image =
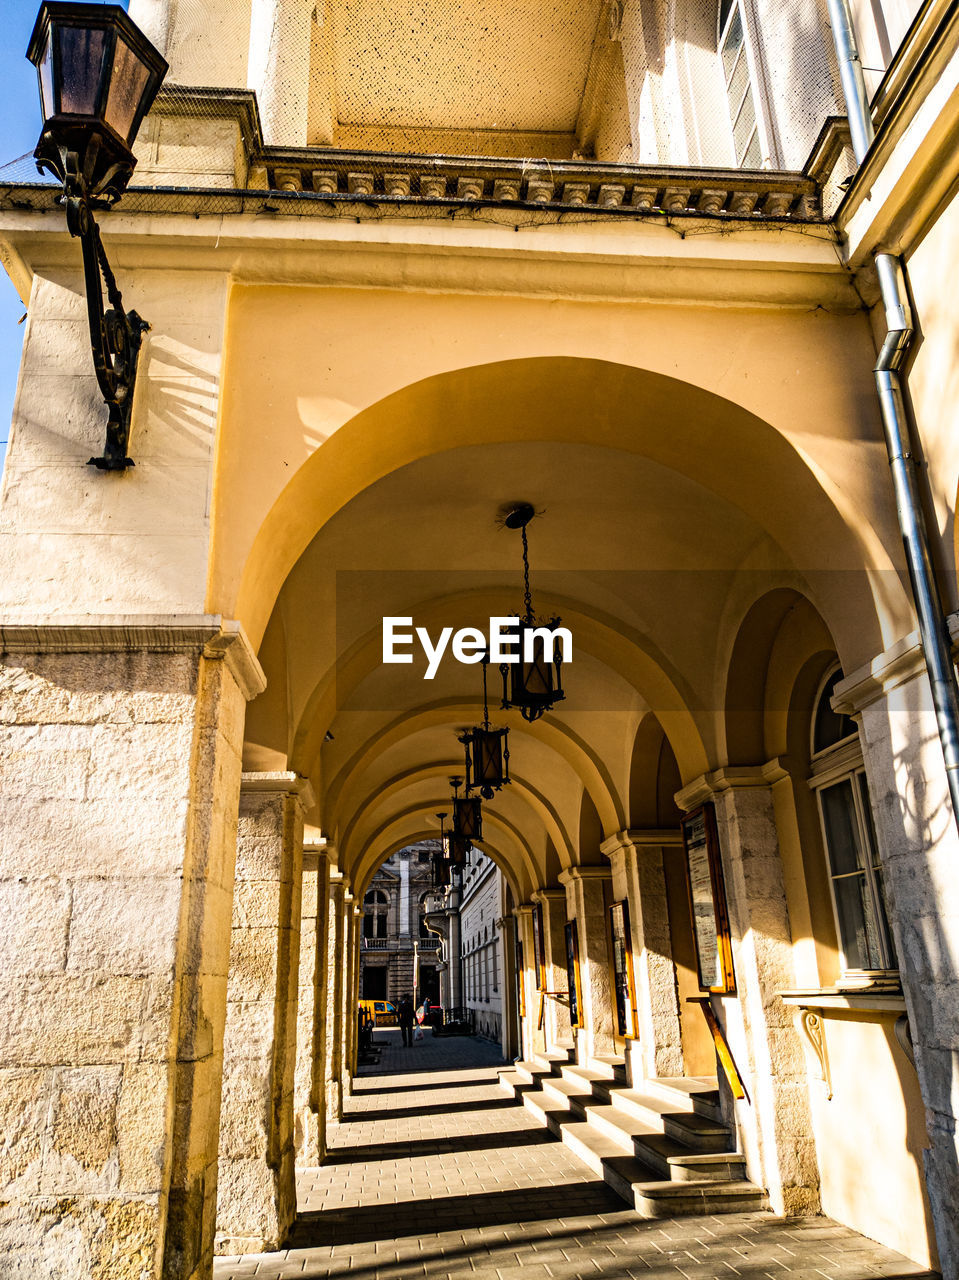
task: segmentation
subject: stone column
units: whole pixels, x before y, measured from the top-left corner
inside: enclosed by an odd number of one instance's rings
[[[514,1060],[520,1053],[518,1030],[518,1012],[516,1006],[516,970],[515,925],[513,917],[503,917],[496,920],[496,927],[500,934],[502,962],[501,990],[502,994],[502,1012],[501,1041],[504,1060],[508,1062]]]
[[[774,810],[773,785],[791,785],[788,773],[775,760],[764,767],[732,767],[712,772],[678,792],[677,802],[687,810],[711,798],[715,803],[729,913],[736,993],[713,999],[714,1011],[728,1039],[734,1061],[744,1081],[748,1097],[733,1104],[750,1178],[766,1187],[772,1209],[779,1214],[815,1213],[819,1208],[818,1171],[809,1105],[805,1057],[792,1011],[778,994],[795,987],[792,938]]]
[[[911,636],[838,685],[832,705],[858,718],[887,900],[926,1118],[929,1146],[924,1152],[926,1180],[943,1277],[959,1277],[959,1028],[959,839],[952,811],[929,685],[916,636]]]
[[[223,1074],[223,1097],[220,1127],[216,1249],[221,1255],[273,1251],[281,1247],[295,1216],[293,1095],[296,1043],[302,861],[303,809],[313,802],[308,783],[293,773],[243,773],[240,801]]]
[[[613,1055],[615,1051],[613,994],[610,977],[610,960],[607,936],[607,905],[604,889],[611,879],[611,873],[606,867],[572,867],[560,874],[560,880],[566,886],[568,919],[577,923],[577,930],[582,987],[583,1018],[585,1023],[577,1037],[577,1061],[586,1066],[588,1059]]]
[[[341,872],[331,870],[328,909],[327,956],[326,976],[327,990],[327,1025],[324,1076],[328,1120],[339,1122],[342,1118],[342,1008],[344,928],[345,919],[344,906],[346,883]]]
[[[341,968],[339,1025],[340,1045],[339,1067],[340,1071],[340,1098],[345,1098],[350,1092],[352,1079],[351,1054],[356,1017],[355,1002],[351,1005],[353,975],[354,911],[354,897],[347,881],[344,889],[342,903],[341,947],[337,962]]]
[[[354,900],[351,905],[349,920],[349,937],[348,966],[349,986],[346,1005],[347,1010],[348,1050],[346,1059],[347,1069],[344,1087],[346,1093],[351,1094],[353,1090],[353,1079],[357,1069],[358,1039],[359,959],[359,943],[362,927],[363,906]]]
[[[0,916],[0,1103],[4,1132],[0,1169],[0,1275],[51,1276],[51,1249],[70,1252],[76,1274],[103,1280],[139,1280],[144,1274],[194,1280],[212,1268],[217,1134],[244,701],[264,688],[263,674],[238,628],[212,620],[152,619],[148,626],[133,618],[103,623],[2,627],[0,674]]]
[[[326,1051],[327,1011],[327,956],[328,908],[331,855],[325,847],[307,846],[304,850],[296,1056],[294,1110],[294,1139],[297,1167],[315,1167],[326,1157],[326,1105],[323,1073]]]
[[[307,143],[307,127],[310,65],[312,0],[252,0],[251,9],[248,84],[256,93],[264,138],[269,145],[288,147],[305,147]]]
[[[566,890],[558,887],[539,890],[531,896],[542,905],[546,985],[547,990],[545,1023],[546,1045],[549,1050],[565,1049],[572,1046],[573,1040],[568,1001],[568,974],[566,960],[565,927],[566,921]]]
[[[629,830],[614,835],[601,846],[601,851],[610,859],[614,901],[626,900],[628,905],[639,1028],[639,1056],[643,1075],[648,1078],[682,1076],[684,1069],[677,982],[672,953],[664,859],[667,849],[682,844],[679,831]],[[631,1055],[631,1067],[636,1070],[635,1055]]]
[[[523,956],[523,966],[519,976],[524,998],[525,1014],[521,1020],[521,1046],[524,1059],[529,1059],[533,1053],[546,1051],[545,1033],[537,1029],[537,1020],[539,996],[536,986],[533,931],[533,906],[529,902],[515,907],[514,912],[517,922],[518,939],[522,946]]]

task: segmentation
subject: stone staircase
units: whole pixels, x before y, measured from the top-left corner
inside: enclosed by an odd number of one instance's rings
[[[594,1060],[589,1068],[576,1065],[569,1053],[539,1054],[499,1072],[501,1087],[523,1102],[527,1109],[643,1217],[652,1218],[687,1214],[737,1212],[765,1208],[765,1192],[746,1180],[744,1156],[734,1152],[730,1130],[722,1123],[715,1080],[686,1078],[646,1080],[641,1090],[629,1088],[624,1061],[613,1058]]]

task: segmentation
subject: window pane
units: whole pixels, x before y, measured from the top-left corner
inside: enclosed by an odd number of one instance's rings
[[[872,812],[865,773],[858,773],[857,778],[859,784],[860,796],[867,829],[867,839],[871,849],[874,882],[876,890],[876,911],[883,940],[885,944],[888,963],[892,968],[899,968],[886,909],[883,871],[879,857]]]
[[[761,148],[758,131],[754,131],[752,139],[742,160],[741,167],[745,169],[756,169],[760,168],[762,161]]]
[[[737,63],[729,83],[728,90],[731,118],[736,118],[748,87],[748,61],[743,53]]]
[[[822,814],[831,872],[833,876],[843,875],[862,870],[865,865],[854,804],[851,778],[845,778],[840,782],[821,791]]]
[[[826,683],[816,708],[813,735],[813,752],[818,753],[857,733],[855,721],[849,716],[836,713],[831,706],[831,698],[838,683],[844,678],[841,670],[837,670]]]
[[[722,47],[722,58],[725,76],[728,81],[738,53],[743,44],[743,29],[740,9],[737,4],[736,10],[731,20],[727,34]]]
[[[756,123],[755,112],[753,104],[752,95],[748,93],[734,127],[734,140],[737,159],[741,161],[747,151]]]
[[[834,886],[841,945],[847,969],[873,969],[883,967],[879,956],[877,932],[868,904],[865,872],[858,875],[847,876],[834,880]]]

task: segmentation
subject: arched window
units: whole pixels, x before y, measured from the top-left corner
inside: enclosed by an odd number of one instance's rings
[[[816,703],[811,729],[812,769],[810,785],[816,792],[826,853],[844,974],[891,970],[897,968],[885,907],[882,868],[880,864],[860,743],[854,720],[832,709],[831,698],[844,673],[837,667],[825,678]]]
[[[726,92],[735,162],[740,167],[748,169],[760,168],[763,158],[763,147],[760,132],[757,97],[752,68],[744,0],[721,0],[718,11],[717,45]]]
[[[371,890],[364,897],[363,937],[367,939],[385,939],[387,935],[388,909],[388,896],[380,890]]]

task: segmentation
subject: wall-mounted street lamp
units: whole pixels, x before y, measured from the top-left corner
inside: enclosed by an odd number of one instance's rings
[[[133,465],[127,450],[136,369],[143,332],[149,327],[136,312],[124,311],[121,294],[103,248],[94,212],[112,207],[126,190],[136,163],[131,149],[141,122],[153,102],[167,70],[167,63],[119,6],[47,0],[40,8],[26,56],[37,67],[44,124],[34,155],[40,171],[50,170],[62,183],[69,233],[81,241],[90,333],[96,377],[109,412],[104,455],[89,462],[102,470],[121,470]],[[110,306],[104,309],[104,284]]]
[[[527,503],[519,503],[507,511],[503,520],[507,528],[522,531],[524,579],[524,616],[519,623],[519,661],[502,665],[503,691],[502,709],[519,709],[524,719],[533,722],[552,709],[555,704],[565,698],[561,675],[561,658],[558,648],[549,656],[541,643],[537,652],[534,645],[530,661],[525,660],[527,637],[536,627],[531,596],[527,526],[535,514],[533,506]],[[562,619],[555,617],[543,625],[550,629],[556,628]]]

